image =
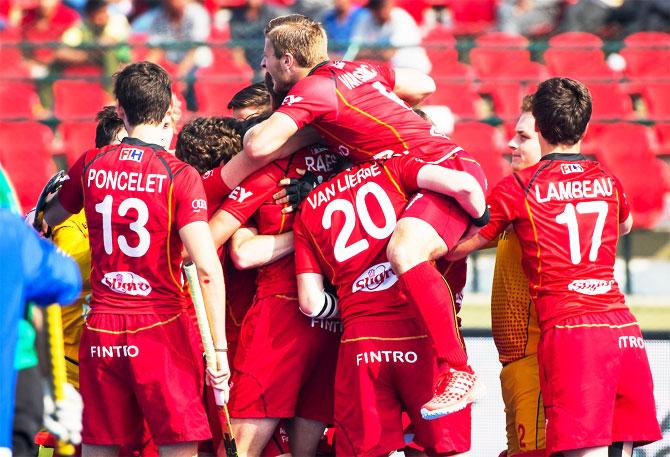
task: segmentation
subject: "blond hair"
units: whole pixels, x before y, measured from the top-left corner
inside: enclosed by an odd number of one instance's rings
[[[532,113],[533,94],[528,94],[523,97],[521,108],[521,111],[525,113],[526,112]]]
[[[310,68],[328,59],[326,33],[320,23],[302,15],[296,14],[292,14],[271,19],[265,29],[265,36],[270,42],[274,50],[276,59],[286,54],[291,54],[302,68]]]

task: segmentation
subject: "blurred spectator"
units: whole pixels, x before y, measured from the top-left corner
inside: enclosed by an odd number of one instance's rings
[[[397,0],[396,5],[401,8],[402,8],[408,12],[419,26],[423,25],[425,20],[426,10],[430,7],[431,2],[427,0]]]
[[[210,49],[205,46],[193,46],[193,42],[206,42],[210,34],[210,18],[206,9],[198,1],[188,0],[163,0],[161,6],[144,14],[151,15],[148,28],[148,45],[156,47],[147,55],[147,60],[154,62],[161,63],[164,59],[177,65],[176,76],[180,78],[192,79],[197,68],[211,65],[212,58]]]
[[[394,7],[394,0],[370,0],[366,8],[355,25],[351,45],[345,57],[349,59],[365,59],[389,61],[396,67],[407,67],[414,68],[428,73],[432,66],[425,51],[421,46],[421,33],[415,21],[403,8]]]
[[[328,36],[329,50],[336,54],[344,54],[351,40],[355,23],[357,22],[365,10],[358,6],[352,5],[352,0],[334,0],[334,6],[323,15],[322,22]]]
[[[126,17],[109,11],[107,0],[88,0],[84,8],[85,18],[76,25],[65,32],[63,36],[63,43],[69,47],[59,49],[57,53],[57,59],[61,62],[71,65],[93,65],[101,68],[104,76],[110,79],[121,63],[130,61],[130,49],[121,43],[126,42],[130,33],[130,27]],[[97,45],[105,48],[92,47]]]
[[[497,13],[497,19],[498,29],[503,32],[510,33],[516,33],[526,35],[536,35],[546,33],[556,28],[557,23],[561,8],[562,0],[502,0],[498,6]]]
[[[611,21],[619,25],[624,33],[628,34],[643,31],[657,31],[670,32],[670,0],[625,0],[620,8],[614,10],[611,14]]]
[[[308,17],[317,19],[323,16],[327,10],[331,8],[333,4],[333,0],[296,0],[291,7],[291,12],[294,13],[301,14]]]
[[[36,7],[25,10],[20,27],[22,40],[26,43],[25,56],[33,77],[38,78],[45,78],[49,73],[49,67],[56,59],[56,48],[48,46],[49,43],[60,42],[64,32],[75,24],[79,19],[78,13],[58,0],[39,0]]]
[[[264,29],[270,19],[287,13],[283,9],[268,4],[262,0],[247,0],[244,5],[233,9],[230,21],[231,43],[237,50],[238,57],[243,54],[245,60],[251,66],[255,73],[254,80],[261,80],[263,75],[260,65],[262,59],[264,43]]]
[[[565,12],[563,20],[560,27],[560,31],[577,31],[597,33],[611,20],[611,16],[614,11],[622,6],[624,0],[578,0],[577,2],[569,6]],[[642,3],[650,2],[654,0],[645,0]]]

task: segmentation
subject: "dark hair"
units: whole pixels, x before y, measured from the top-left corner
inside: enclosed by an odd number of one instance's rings
[[[227,106],[228,109],[237,109],[251,107],[266,107],[269,109],[271,102],[269,93],[264,83],[260,82],[248,86],[237,92],[230,101]]]
[[[583,136],[591,116],[592,107],[591,96],[587,88],[580,82],[567,78],[558,77],[549,79],[541,83],[533,97],[532,108],[532,113],[535,118],[537,127],[543,138],[552,145],[575,145]]]
[[[201,174],[218,166],[222,163],[226,163],[238,152],[242,149],[242,136],[238,130],[239,126],[236,119],[228,117],[199,117],[184,125],[178,136],[175,154],[177,158],[191,165]]]
[[[89,16],[94,12],[98,10],[108,6],[107,0],[87,0],[87,1],[84,6],[84,12]]]
[[[532,112],[532,109],[533,99],[534,98],[533,94],[528,94],[523,97],[521,108],[521,112],[523,113]]]
[[[411,110],[418,115],[423,119],[432,123],[432,121],[425,111],[421,110],[423,109],[417,108],[416,107]]]
[[[98,148],[111,144],[116,137],[118,133],[124,126],[124,121],[117,115],[115,106],[106,106],[96,114],[96,120],[98,123],[96,127],[95,143],[95,147]]]
[[[125,113],[128,123],[132,126],[143,124],[159,124],[163,119],[170,106],[172,94],[170,76],[161,66],[144,60],[143,62],[133,63],[114,75],[114,94]]]

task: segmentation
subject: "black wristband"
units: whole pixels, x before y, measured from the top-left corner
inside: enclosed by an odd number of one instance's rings
[[[490,214],[488,206],[487,206],[483,215],[478,218],[471,218],[471,220],[472,224],[478,227],[483,227],[487,225],[490,219]]]

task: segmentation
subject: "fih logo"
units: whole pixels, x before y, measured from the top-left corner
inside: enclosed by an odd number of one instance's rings
[[[143,150],[134,148],[122,148],[119,156],[119,160],[125,161],[130,160],[130,161],[141,162],[143,155]]]
[[[396,283],[398,279],[391,267],[390,262],[385,262],[370,267],[369,269],[362,274],[353,282],[352,289],[352,293],[355,293],[359,291],[368,292],[375,292],[385,290],[389,288]]]
[[[569,174],[583,172],[583,167],[579,164],[562,164],[561,166],[561,170],[562,174]]]
[[[119,272],[110,272],[105,274],[101,282],[115,292],[128,295],[137,296],[147,296],[151,293],[152,288],[147,280],[133,272],[125,271]]]

